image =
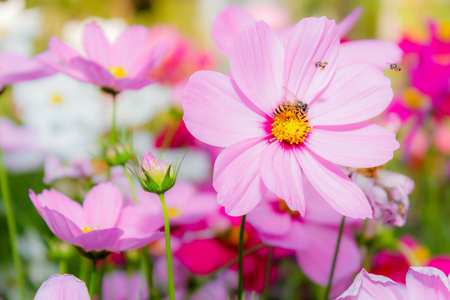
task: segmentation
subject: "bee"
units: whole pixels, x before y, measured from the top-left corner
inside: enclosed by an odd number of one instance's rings
[[[325,70],[325,69],[328,64],[327,62],[323,62],[319,61],[315,63],[315,67],[318,68],[322,69],[320,70]]]
[[[298,115],[301,115],[301,117],[305,117],[309,108],[308,104],[301,101],[297,99],[297,97],[290,91],[286,88],[284,86],[284,88],[286,95],[286,100],[276,107],[273,114],[274,117],[279,115],[287,109],[287,108],[292,107],[297,117],[299,119]]]
[[[401,71],[401,67],[396,63],[391,63],[390,65],[390,69],[396,71],[394,72],[398,72]]]

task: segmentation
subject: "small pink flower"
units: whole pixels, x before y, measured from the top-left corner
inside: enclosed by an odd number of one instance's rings
[[[337,64],[340,42],[339,30],[333,21],[323,18],[305,18],[293,28],[285,47],[267,24],[261,21],[245,28],[234,38],[230,53],[231,77],[212,71],[201,71],[194,74],[185,90],[184,109],[184,120],[189,131],[198,139],[214,146],[225,147],[216,161],[214,169],[214,187],[218,192],[218,201],[232,217],[247,214],[258,204],[267,190],[285,200],[290,208],[304,214],[306,209],[302,182],[308,180],[319,193],[338,213],[356,218],[369,218],[373,215],[370,205],[360,188],[334,164],[353,167],[369,167],[383,164],[393,157],[393,151],[400,146],[392,132],[365,121],[381,113],[389,104],[393,95],[389,79],[380,71],[368,65],[352,65],[338,69]],[[275,116],[276,109],[292,96],[308,105],[309,109],[302,115],[291,105]],[[315,67],[318,61],[329,62],[325,70]]]
[[[113,273],[107,274],[103,277],[102,288],[102,298],[105,300],[131,300],[148,299],[148,287],[145,283],[145,281],[139,273],[134,273],[128,276],[125,271],[114,271]]]
[[[15,151],[33,148],[37,148],[36,133],[33,129],[16,125],[12,120],[0,116],[0,148],[5,151]]]
[[[443,272],[437,269],[430,267],[411,267],[406,276],[406,286],[399,285],[395,282],[388,278],[383,276],[370,274],[364,269],[358,274],[353,283],[337,300],[371,300],[381,299],[404,300],[439,299],[450,299],[450,285],[449,280]]]
[[[110,252],[125,251],[142,247],[161,237],[163,233],[159,231],[163,224],[162,215],[148,212],[139,205],[130,205],[123,207],[123,198],[118,188],[109,182],[99,184],[93,187],[86,196],[82,206],[77,202],[54,190],[45,190],[40,194],[36,195],[33,191],[30,191],[30,197],[37,210],[46,222],[51,230],[57,237],[82,249],[87,252],[94,251],[106,251]]]
[[[81,158],[75,158],[70,161],[69,164],[65,165],[60,161],[58,157],[52,156],[48,156],[45,161],[44,166],[44,183],[49,184],[58,179],[67,177],[70,178],[87,178],[93,175],[93,169],[91,161],[89,159]]]
[[[91,300],[85,283],[72,275],[66,274],[64,275],[54,275],[45,281],[41,286],[35,295],[34,300],[65,300],[69,299],[86,300]]]
[[[96,23],[93,22],[86,25],[84,29],[83,40],[83,44],[86,56],[80,54],[56,37],[52,37],[49,43],[49,48],[62,60],[62,64],[46,61],[42,61],[57,70],[82,81],[94,84],[114,93],[120,92],[126,89],[136,90],[155,82],[151,79],[144,76],[150,71],[159,63],[166,51],[166,45],[156,45],[153,47],[148,47],[148,41],[152,38],[149,29],[143,26],[132,26],[124,30],[115,43],[111,45],[106,38],[102,30]]]

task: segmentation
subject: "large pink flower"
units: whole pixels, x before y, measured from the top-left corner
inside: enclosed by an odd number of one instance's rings
[[[229,57],[231,72],[231,77],[212,71],[200,71],[193,75],[185,91],[184,108],[184,120],[189,131],[197,138],[209,144],[226,148],[219,156],[215,164],[213,185],[218,192],[218,203],[225,207],[228,214],[236,216],[248,213],[258,204],[268,189],[286,201],[290,208],[305,214],[305,204],[302,181],[308,180],[333,208],[342,214],[356,218],[372,217],[372,210],[362,191],[335,164],[352,167],[370,167],[384,164],[393,157],[393,152],[399,145],[393,133],[376,125],[364,121],[377,115],[387,107],[393,95],[389,79],[380,71],[368,65],[351,65],[337,70],[337,58],[339,50],[339,31],[334,21],[323,18],[305,18],[293,28],[285,47],[268,25],[261,21],[245,28],[234,40]],[[290,93],[310,106],[305,118],[290,107],[274,118],[274,110],[288,98]],[[319,61],[328,62],[327,68],[322,70],[314,65]]]
[[[277,33],[280,39],[285,43],[293,26],[288,26],[281,28],[279,20],[274,20],[273,16],[278,14],[282,18],[286,19],[287,11],[284,15],[280,12],[272,13],[271,15],[255,13],[255,9],[251,12],[239,7],[231,6],[219,13],[212,24],[212,37],[216,45],[221,52],[228,56],[230,52],[233,39],[243,27],[254,21],[262,20],[266,21],[267,17],[271,16],[270,24],[274,29],[278,29]],[[342,43],[339,51],[337,63],[340,67],[352,64],[369,64],[381,69],[386,69],[390,66],[389,62],[397,62],[401,60],[403,52],[396,43],[382,40],[370,39],[372,40],[361,40],[349,41]],[[348,33],[359,18],[362,12],[362,8],[357,8],[338,24],[340,38],[342,38]]]
[[[337,300],[341,299],[344,300],[368,300],[383,299],[402,300],[443,299],[450,299],[450,285],[449,280],[442,271],[431,267],[411,267],[406,276],[406,286],[399,285],[387,277],[367,273],[364,269],[358,274],[353,283]]]
[[[53,233],[61,239],[83,249],[87,252],[105,250],[110,252],[125,251],[142,247],[163,236],[163,233],[159,231],[163,224],[162,215],[150,212],[139,205],[130,205],[123,207],[123,199],[119,189],[110,182],[97,184],[87,195],[82,206],[77,202],[54,190],[44,190],[41,194],[37,195],[31,190],[30,197],[34,205]]]
[[[49,43],[50,51],[56,53],[62,61],[61,65],[47,60],[43,62],[57,70],[84,82],[88,82],[111,90],[115,92],[120,92],[126,89],[136,90],[154,82],[145,76],[160,62],[167,48],[166,45],[153,45],[149,46],[148,42],[151,37],[149,29],[143,26],[132,26],[124,30],[114,44],[109,43],[101,29],[96,23],[93,22],[86,25],[84,29],[83,40],[83,44],[86,55],[86,58],[56,37],[52,37]]]

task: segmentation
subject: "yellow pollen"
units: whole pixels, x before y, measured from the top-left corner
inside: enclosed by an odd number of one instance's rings
[[[96,227],[96,228],[85,226],[87,227],[82,228],[81,230],[86,233],[87,232],[89,232],[93,230],[99,229],[99,226]]]
[[[440,38],[444,41],[449,41],[450,39],[450,21],[443,21],[440,27],[440,33],[439,31]]]
[[[378,170],[383,169],[384,169],[384,165],[382,165],[380,166],[373,167],[367,168],[360,168],[356,169],[356,172],[359,173],[368,178],[378,178],[378,173],[377,175]]]
[[[284,200],[280,199],[279,198],[278,206],[278,210],[279,208],[280,212],[288,212],[291,216],[292,217],[296,217],[300,214],[299,213],[298,211],[294,211],[290,210],[290,209]]]
[[[122,78],[126,76],[127,75],[125,71],[122,67],[118,66],[116,67],[109,67],[108,69],[112,75],[116,77],[117,78]]]
[[[238,246],[239,244],[239,234],[240,228],[236,226],[232,226],[228,233],[225,237],[225,240],[230,244],[234,246]],[[243,242],[244,246],[248,239],[248,233],[244,231]]]
[[[63,98],[60,94],[56,94],[52,96],[51,101],[54,104],[60,104],[62,102]]]
[[[272,124],[272,129],[271,131],[275,139],[279,140],[279,141],[289,145],[298,145],[305,141],[308,132],[313,128],[307,125],[309,121],[306,117],[295,111],[294,107],[287,107],[278,115],[274,117],[274,121]]]
[[[168,210],[168,215],[171,217],[175,217],[179,215],[180,213],[179,209],[175,208],[171,208],[169,209]]]

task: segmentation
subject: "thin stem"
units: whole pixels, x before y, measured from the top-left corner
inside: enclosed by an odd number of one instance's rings
[[[17,284],[19,291],[20,299],[25,300],[25,284],[21,261],[19,255],[16,242],[17,235],[17,231],[15,219],[9,189],[8,175],[4,163],[2,150],[0,147],[0,184],[2,193],[2,197],[5,205],[6,215],[9,233],[11,249],[13,258],[13,262],[15,269],[17,280]]]
[[[269,247],[269,251],[267,259],[266,269],[265,278],[264,288],[263,292],[262,299],[268,299],[268,295],[270,286],[270,278],[272,265],[273,257],[273,247]]]
[[[59,262],[59,270],[60,274],[66,274],[67,272],[67,261],[64,259],[60,259]]]
[[[133,199],[135,204],[138,204],[136,193],[133,180],[131,175],[128,173],[127,168],[124,164],[124,172],[127,177],[129,181],[130,187],[132,193]]]
[[[240,230],[239,235],[238,266],[239,275],[238,288],[238,300],[242,300],[243,288],[243,249],[244,231],[245,225],[246,215],[243,215],[241,219]]]
[[[112,102],[113,100],[112,107],[112,118],[111,135],[110,137],[111,145],[114,145],[116,141],[117,136],[116,133],[116,95],[114,94],[112,94]]]
[[[159,194],[163,210],[164,216],[165,239],[166,245],[167,268],[168,270],[168,282],[169,296],[170,300],[175,300],[174,285],[173,273],[172,256],[170,242],[170,231],[169,218],[167,208],[165,203],[164,194]]]
[[[92,260],[92,269],[90,281],[89,292],[91,299],[93,299],[96,291],[96,284],[97,274],[97,270],[96,266],[97,262],[94,258],[94,260]]]
[[[147,281],[149,292],[150,299],[159,299],[158,291],[154,288],[153,283],[153,267],[149,252],[149,248],[150,247],[146,246],[142,249],[143,261],[144,259],[145,270]]]
[[[331,289],[332,281],[334,273],[336,263],[340,245],[341,240],[345,222],[345,216],[343,216],[340,226],[339,231],[338,238],[335,250],[333,261],[329,278],[328,284],[325,291],[324,300],[328,300],[329,294]]]
[[[89,273],[89,260],[84,257],[80,256],[81,261],[80,265],[79,278],[85,282],[87,282]]]

